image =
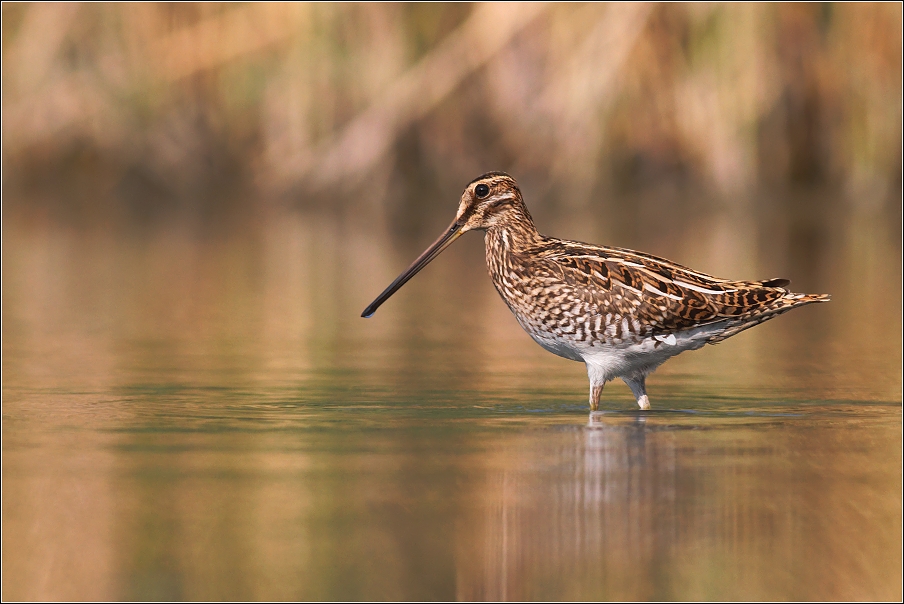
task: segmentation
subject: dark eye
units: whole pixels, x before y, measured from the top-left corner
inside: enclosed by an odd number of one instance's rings
[[[475,192],[478,198],[482,199],[488,196],[490,191],[489,187],[485,184],[480,184],[475,188]]]

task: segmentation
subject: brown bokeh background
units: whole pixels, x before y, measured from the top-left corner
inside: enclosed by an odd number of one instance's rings
[[[3,599],[397,599],[603,597],[615,599],[900,599],[902,4],[2,4],[3,429]],[[475,233],[461,239],[365,322],[359,312],[450,222],[465,183],[491,169],[516,176],[541,233],[644,250],[719,276],[742,279],[791,278],[796,291],[833,294],[832,303],[800,309],[730,340],[669,361],[648,382],[654,408],[705,411],[676,421],[668,412],[606,431],[560,430],[586,422],[584,368],[541,351],[520,329],[485,277],[482,243]],[[695,431],[774,407],[797,414],[747,428]],[[625,385],[613,383],[603,396],[613,410],[634,405]]]
[[[902,13],[899,4],[524,4],[264,4],[3,4],[3,100],[4,345],[45,334],[35,349],[57,349],[68,332],[74,357],[87,340],[111,355],[119,338],[184,337],[192,348],[213,334],[228,334],[261,347],[309,357],[304,364],[370,363],[355,338],[391,338],[407,351],[416,341],[462,339],[469,347],[511,338],[520,350],[528,342],[487,284],[478,235],[467,237],[409,284],[372,322],[358,319],[361,309],[449,223],[463,185],[486,170],[505,170],[517,177],[540,230],[550,235],[639,249],[730,279],[791,278],[796,291],[832,293],[833,303],[795,313],[725,346],[767,356],[787,332],[822,338],[821,349],[839,367],[825,378],[841,389],[876,388],[884,399],[900,399],[902,120]],[[420,353],[410,351],[397,361],[418,374]],[[513,351],[490,347],[500,358],[466,355],[489,367]],[[56,323],[61,333],[32,329]]]
[[[579,211],[627,229],[666,224],[704,210],[781,216],[793,229],[820,229],[818,214],[869,212],[900,216],[901,162],[901,8],[888,4],[668,5],[250,5],[186,4],[60,5],[12,4],[3,7],[3,154],[5,210],[42,211],[57,219],[112,224],[189,218],[207,223],[241,214],[291,209],[387,213],[403,232],[417,231],[427,213],[452,207],[448,194],[488,168],[507,170],[531,187],[533,204],[552,217]],[[804,188],[820,194],[794,197],[793,208],[784,194]]]

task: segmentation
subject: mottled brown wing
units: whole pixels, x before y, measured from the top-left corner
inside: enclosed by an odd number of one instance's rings
[[[789,292],[775,285],[787,285],[786,279],[763,282],[732,282],[709,276],[659,258],[612,248],[599,248],[582,254],[570,249],[565,253],[547,255],[546,261],[551,263],[550,269],[559,273],[563,283],[573,291],[573,295],[602,312],[636,318],[642,327],[641,332],[644,336],[668,333],[728,319],[742,319],[766,311]]]

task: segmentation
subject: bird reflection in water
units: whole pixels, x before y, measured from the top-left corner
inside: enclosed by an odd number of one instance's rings
[[[677,452],[673,431],[637,413],[591,414],[589,426],[542,439],[525,435],[508,443],[499,460],[504,467],[489,477],[488,502],[482,517],[468,520],[483,526],[461,532],[483,543],[459,543],[458,597],[462,599],[611,598],[643,599],[656,595],[653,587],[664,553],[673,550],[679,523],[676,514]],[[575,585],[595,586],[591,592],[572,592]],[[588,581],[567,582],[578,574]]]

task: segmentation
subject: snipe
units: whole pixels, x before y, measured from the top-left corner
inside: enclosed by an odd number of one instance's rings
[[[670,357],[720,341],[801,305],[830,300],[827,294],[795,294],[784,288],[791,282],[783,278],[760,281],[734,281],[716,278],[649,254],[546,237],[537,232],[515,180],[503,172],[489,172],[470,182],[463,192],[455,220],[450,227],[366,308],[361,316],[369,317],[397,290],[466,231],[484,229],[487,266],[494,285],[524,330],[545,349],[565,358],[584,362],[590,379],[590,410],[597,410],[604,383],[620,376],[628,384],[642,410],[650,408],[644,379]]]

